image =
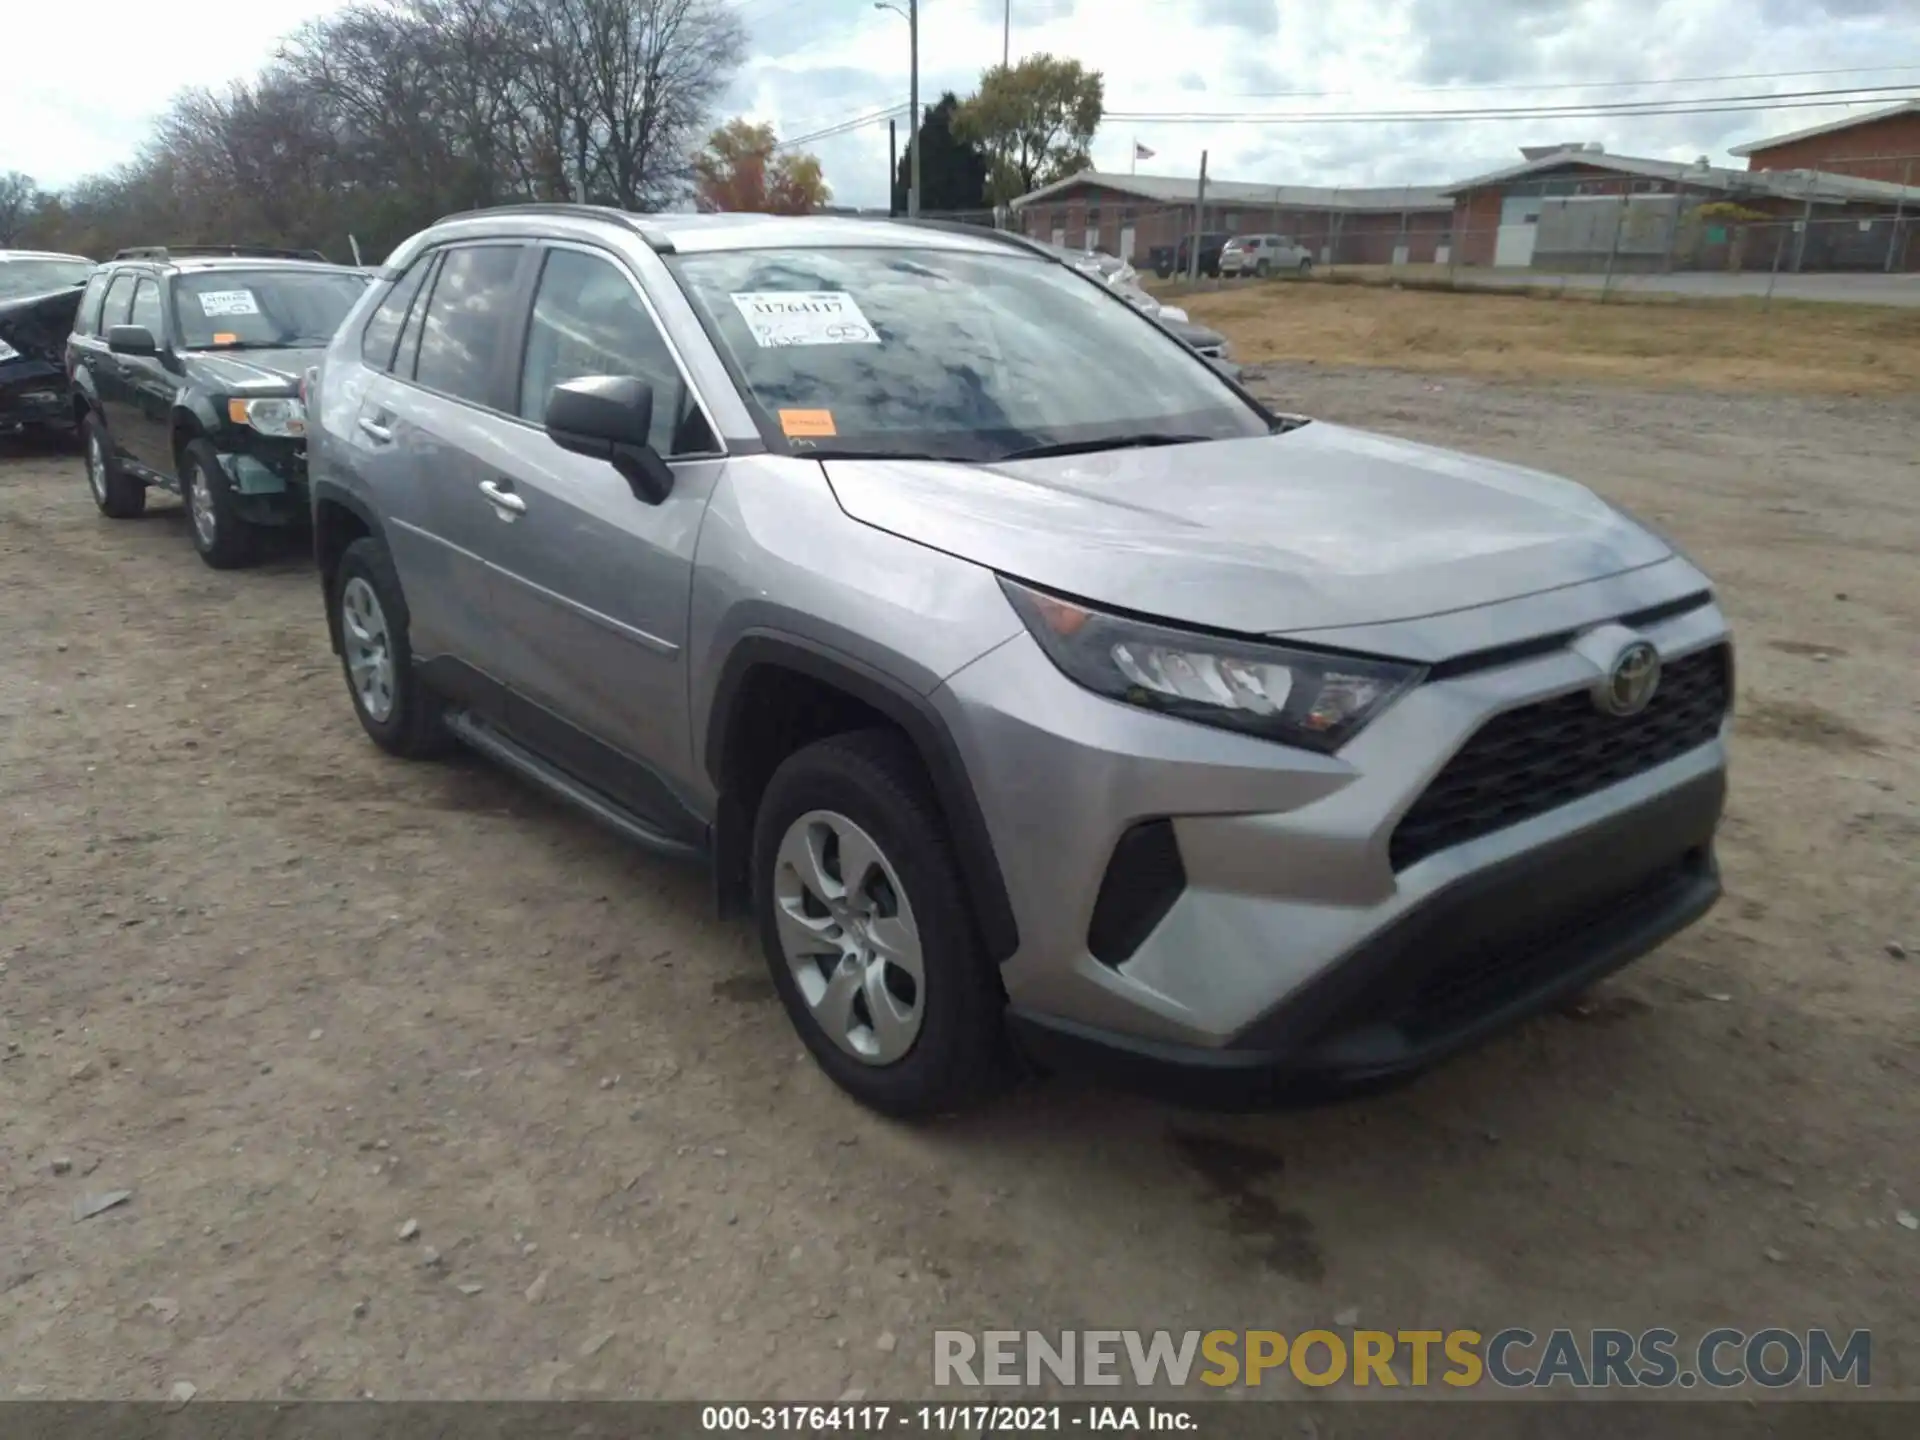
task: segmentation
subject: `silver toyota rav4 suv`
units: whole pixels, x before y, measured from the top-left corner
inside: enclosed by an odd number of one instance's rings
[[[1697,919],[1714,903],[1733,673],[1728,627],[1705,577],[1664,539],[1565,479],[1271,411],[1104,287],[1014,236],[832,217],[649,216],[557,204],[459,215],[404,242],[308,379],[314,536],[330,626],[360,722],[383,749],[410,757],[460,740],[656,851],[708,861],[723,913],[752,913],[783,1004],[822,1068],[858,1100],[894,1114],[940,1111],[977,1096],[1019,1060],[1146,1084],[1178,1101],[1240,1107],[1386,1084],[1585,987]]]

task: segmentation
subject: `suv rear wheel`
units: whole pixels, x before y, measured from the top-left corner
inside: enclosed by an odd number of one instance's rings
[[[945,825],[917,757],[904,737],[885,729],[834,736],[806,747],[784,761],[767,785],[757,816],[753,850],[754,905],[767,962],[788,1015],[818,1063],[841,1088],[872,1109],[908,1118],[954,1109],[993,1090],[1008,1070],[1001,992],[978,940]]]
[[[89,412],[83,420],[81,429],[88,483],[96,505],[102,514],[115,519],[137,518],[144,513],[146,502],[146,486],[124,472],[115,458],[112,445],[104,426],[96,414]]]
[[[445,750],[450,739],[443,725],[440,705],[414,673],[408,636],[409,616],[391,557],[383,541],[363,536],[346,547],[334,576],[330,600],[338,630],[343,670],[356,713],[368,735],[383,749],[402,758],[426,758]]]
[[[232,485],[212,446],[204,440],[189,442],[181,456],[179,474],[182,498],[186,501],[194,546],[204,562],[216,569],[238,568],[251,562],[257,555],[259,538],[254,528],[237,513]]]

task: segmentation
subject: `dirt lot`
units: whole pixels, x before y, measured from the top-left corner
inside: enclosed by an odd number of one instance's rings
[[[156,1397],[184,1378],[204,1397],[583,1395],[819,1398],[926,1394],[933,1327],[1308,1327],[1350,1309],[1377,1326],[1873,1327],[1875,1389],[1920,1391],[1920,1237],[1896,1218],[1920,1207],[1920,583],[1915,401],[1756,399],[1561,387],[1532,391],[1406,374],[1298,368],[1260,377],[1289,407],[1563,469],[1664,525],[1720,578],[1742,642],[1735,786],[1722,850],[1730,895],[1710,918],[1567,1014],[1546,1018],[1394,1096],[1306,1114],[1200,1118],[1055,1081],[965,1121],[902,1129],[855,1110],[801,1058],[744,928],[710,921],[701,877],[654,862],[480,764],[409,765],[383,758],[360,735],[326,644],[314,582],[297,554],[250,573],[215,575],[195,560],[175,508],[133,524],[100,521],[72,458],[0,458],[0,1042],[0,1393]],[[122,1189],[124,1204],[76,1221],[76,1200]]]
[[[1182,294],[1183,287],[1156,284],[1156,289],[1230,336],[1241,359],[1253,363],[1294,362],[1388,366],[1527,383],[1550,381],[1628,383],[1656,389],[1671,385],[1724,391],[1898,397],[1920,393],[1920,309],[1782,301],[1765,310],[1755,301],[1694,300],[1640,293],[1603,302],[1590,296],[1501,295],[1327,281],[1235,281]]]

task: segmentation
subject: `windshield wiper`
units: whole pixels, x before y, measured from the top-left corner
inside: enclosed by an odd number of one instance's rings
[[[1091,453],[1118,449],[1203,443],[1214,437],[1191,434],[1156,432],[1141,432],[1086,440],[1048,443],[1010,451],[997,457],[997,461],[1002,462]]]

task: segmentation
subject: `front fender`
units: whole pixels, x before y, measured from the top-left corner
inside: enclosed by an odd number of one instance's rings
[[[386,533],[378,517],[360,498],[335,481],[314,477],[310,469],[308,483],[312,522],[311,533],[316,572],[322,588],[323,609],[326,613],[331,647],[337,655],[341,650],[339,619],[331,602],[330,588],[333,574],[341,554],[352,540],[364,534],[386,543]],[[342,515],[352,517],[351,523],[341,519]]]
[[[210,401],[203,395],[182,387],[177,390],[172,403],[171,426],[176,435],[183,429],[196,434],[209,434],[217,432],[226,420],[215,411]]]

